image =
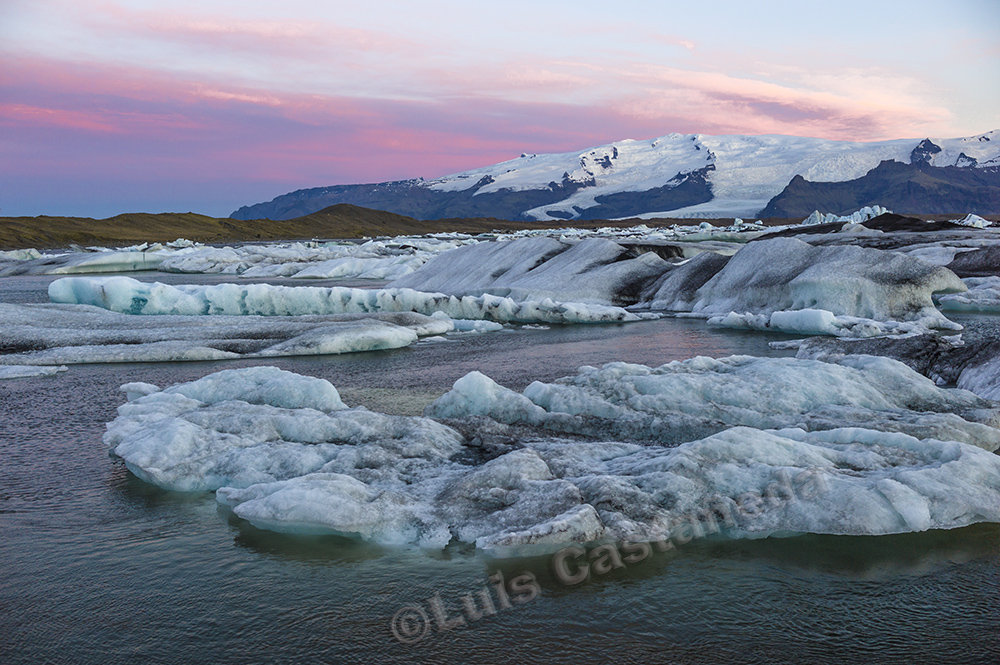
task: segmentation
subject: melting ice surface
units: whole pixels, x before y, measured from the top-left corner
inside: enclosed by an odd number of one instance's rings
[[[165,488],[188,491],[216,490],[218,501],[258,527],[279,531],[346,534],[379,543],[440,548],[455,539],[501,555],[532,553],[569,543],[611,539],[646,540],[663,538],[690,516],[711,508],[731,515],[728,535],[755,537],[785,533],[888,534],[1000,521],[1000,457],[990,452],[1000,441],[995,404],[960,390],[944,390],[894,360],[849,356],[839,362],[735,357],[714,361],[698,358],[654,369],[613,363],[549,385],[533,384],[520,396],[475,373],[463,378],[422,417],[390,416],[345,406],[331,383],[269,367],[229,370],[162,390],[148,383],[122,386],[128,397],[104,439],[137,476]],[[792,498],[747,511],[746,497],[763,497],[774,485]]]

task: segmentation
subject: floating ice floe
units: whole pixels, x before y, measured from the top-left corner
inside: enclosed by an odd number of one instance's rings
[[[36,249],[21,249],[17,250],[0,251],[0,261],[26,261],[40,258],[41,256],[40,252]]]
[[[645,306],[692,313],[712,319],[716,325],[805,333],[861,336],[930,328],[961,329],[935,309],[931,294],[966,291],[966,285],[950,270],[893,252],[848,246],[816,247],[793,238],[777,238],[750,243],[727,261],[712,257],[697,258],[675,269],[677,277],[668,272],[655,289],[644,292]]]
[[[125,384],[129,400],[109,426],[104,440],[137,476],[165,488],[186,491],[217,490],[217,500],[256,526],[277,531],[350,535],[383,544],[442,548],[455,538],[498,555],[534,554],[569,544],[605,540],[654,541],[719,522],[730,537],[801,533],[873,535],[958,527],[982,521],[1000,522],[1000,457],[965,443],[848,426],[809,432],[799,427],[768,431],[742,425],[669,448],[653,442],[575,441],[549,437],[523,438],[515,448],[491,457],[454,429],[428,418],[388,416],[345,406],[330,383],[266,367],[224,371],[164,390],[148,384]],[[739,383],[703,385],[700,397],[688,390],[687,400],[706,403]],[[882,403],[889,397],[855,383],[839,391],[834,383],[826,388],[831,393],[862,389],[864,399]],[[756,407],[766,408],[766,397],[758,389]],[[802,376],[801,382],[812,387],[814,376]]]
[[[50,376],[62,372],[67,371],[68,368],[64,366],[52,367],[44,367],[25,365],[11,365],[7,366],[0,366],[0,380],[42,376]]]
[[[916,335],[927,332],[927,328],[919,322],[878,321],[857,317],[837,316],[827,310],[815,309],[806,309],[791,311],[778,311],[770,315],[732,312],[725,316],[710,317],[707,322],[711,326],[739,329],[780,332],[794,334],[817,335],[827,335],[854,338],[912,335]]]
[[[967,278],[963,280],[969,290],[964,293],[942,295],[939,299],[941,309],[945,311],[995,313],[1000,313],[1000,277],[993,276],[980,278]]]
[[[829,213],[825,214],[815,211],[802,221],[800,225],[807,226],[830,223],[859,224],[891,211],[883,207],[877,205],[864,207],[850,215],[842,216]]]
[[[551,383],[533,382],[521,394],[503,387],[476,371],[457,381],[452,389],[427,408],[426,416],[441,418],[488,417],[505,424],[524,424],[552,431],[627,440],[640,440],[674,444],[699,438],[739,424],[762,429],[793,427],[821,430],[844,426],[857,426],[963,442],[995,451],[1000,445],[1000,410],[991,402],[966,391],[943,389],[897,360],[871,356],[846,356],[829,363],[805,359],[734,356],[717,360],[703,357],[669,363],[657,368],[624,363],[610,363],[600,368],[582,367],[577,374]]]
[[[647,252],[636,258],[627,258],[627,249],[607,239],[592,238],[573,243],[562,242],[553,238],[541,237],[470,245],[437,256],[412,274],[394,281],[389,286],[459,296],[496,295],[522,301],[550,299],[558,301],[610,305],[634,304],[645,284],[657,278],[671,267],[668,263],[652,252]]]
[[[491,295],[457,297],[439,293],[425,293],[406,288],[366,289],[339,287],[274,286],[266,284],[172,285],[142,282],[126,277],[88,278],[77,277],[54,280],[49,287],[49,298],[55,303],[94,305],[117,312],[140,315],[237,315],[290,316],[385,312],[416,312],[429,315],[440,312],[453,319],[487,319],[497,322],[542,322],[553,323],[638,321],[641,317],[618,307],[590,303],[556,302],[550,299],[522,301]]]
[[[47,255],[21,261],[0,267],[0,276],[62,274],[84,274],[157,270],[169,253],[163,252],[121,251],[106,251],[104,252],[78,252],[54,255]]]
[[[411,272],[435,255],[476,240],[467,237],[441,238],[398,237],[393,239],[373,240],[361,243],[291,243],[260,245],[252,244],[220,248],[210,247],[169,258],[161,265],[161,270],[172,272],[191,273],[228,274],[250,278],[283,277],[310,279],[395,279]]]
[[[456,322],[446,317],[431,317],[409,312],[293,317],[227,316],[187,316],[135,317],[89,306],[0,304],[0,317],[4,322],[4,354],[0,355],[0,365],[54,365],[92,363],[191,361],[282,356],[335,354],[398,348],[410,345],[420,337],[439,335],[458,330],[474,329],[480,322]],[[492,329],[479,326],[481,333]]]
[[[336,279],[340,278],[393,279],[411,272],[436,254],[476,240],[467,237],[442,239],[401,237],[360,243],[300,243],[252,244],[218,247],[209,247],[182,240],[164,244],[143,244],[121,249],[95,248],[43,255],[36,250],[21,250],[0,253],[0,263],[17,262],[13,265],[0,265],[0,276],[27,274],[78,274],[159,270],[167,272],[225,274],[259,278],[276,277]]]
[[[812,338],[799,342],[796,357],[835,362],[846,355],[857,354],[869,354],[889,357],[900,361],[919,373],[932,379],[937,385],[953,384],[987,399],[1000,400],[1000,340],[990,340],[982,342],[967,344],[956,338],[944,338],[934,335],[923,335],[899,339],[885,338],[858,340],[844,340],[825,338]]]
[[[969,213],[963,218],[959,220],[950,220],[955,224],[976,228],[986,228],[993,225],[991,222],[973,213]]]

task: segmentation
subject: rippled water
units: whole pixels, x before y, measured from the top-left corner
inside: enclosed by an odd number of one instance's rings
[[[337,537],[292,537],[258,531],[217,506],[212,494],[168,493],[135,479],[101,442],[104,426],[124,399],[117,386],[135,380],[165,385],[194,379],[219,369],[253,362],[73,366],[61,376],[0,382],[0,663],[474,663],[905,662],[997,663],[1000,658],[1000,527],[993,525],[892,537],[804,537],[734,542],[698,541],[569,587],[553,577],[548,558],[498,562],[464,549],[431,555],[411,550],[388,550]],[[776,354],[765,345],[773,336],[712,330],[695,321],[670,320],[615,326],[579,326],[464,336],[394,351],[319,358],[282,358],[270,364],[333,381],[347,402],[395,412],[416,412],[469,370],[478,369],[513,388],[567,374],[580,365],[619,360],[655,364],[694,355]],[[389,623],[399,608],[416,604],[432,618],[430,600],[436,593],[451,617],[458,616],[461,596],[481,590],[498,571],[509,580],[528,570],[538,576],[540,596],[503,610],[496,591],[489,591],[498,613],[444,632],[432,630],[417,644],[403,645],[393,637]],[[42,301],[47,278],[0,279],[0,300]]]

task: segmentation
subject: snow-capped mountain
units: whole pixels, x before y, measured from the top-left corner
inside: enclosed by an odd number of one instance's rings
[[[300,190],[234,212],[231,217],[285,219],[300,216],[337,203],[348,203],[428,219],[452,217],[492,217],[533,220],[622,218],[627,217],[752,217],[758,215],[796,179],[797,184],[858,182],[861,193],[850,200],[880,195],[865,178],[885,160],[909,166],[908,173],[929,172],[951,183],[955,169],[963,169],[962,186],[978,188],[974,200],[992,200],[993,195],[978,190],[1000,187],[1000,129],[976,136],[950,139],[908,139],[861,143],[788,136],[720,136],[671,134],[648,141],[625,140],[579,152],[555,154],[525,154],[506,162],[430,180],[419,179],[367,185],[347,185]],[[887,200],[870,202],[889,206],[900,192],[883,192]],[[989,175],[988,181],[968,183],[970,174]],[[964,211],[969,206],[958,200],[952,202]],[[951,196],[961,198],[966,194],[952,192]],[[902,205],[929,205],[918,201]],[[980,208],[980,214],[996,212]]]

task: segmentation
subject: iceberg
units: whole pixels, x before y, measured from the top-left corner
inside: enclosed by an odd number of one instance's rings
[[[881,206],[876,205],[871,207],[867,206],[860,209],[850,215],[844,216],[837,215],[830,213],[824,214],[816,210],[800,223],[803,226],[812,226],[821,224],[840,223],[856,225],[890,212],[889,210]]]
[[[43,367],[27,365],[8,365],[6,366],[0,366],[0,380],[44,376],[51,376],[61,372],[67,371],[67,366],[49,367]]]
[[[475,326],[467,322],[406,312],[397,312],[294,317],[164,315],[157,317],[136,317],[86,305],[14,305],[0,303],[0,317],[5,322],[3,352],[0,356],[0,365],[52,365],[121,362],[165,362],[347,353],[405,347],[422,337],[440,335]]]
[[[932,293],[965,292],[966,286],[950,270],[891,252],[849,246],[815,247],[794,238],[776,238],[752,242],[734,255],[721,271],[697,291],[698,300],[691,309],[696,313],[724,315],[732,311],[770,314],[781,310],[823,309],[834,314],[884,321],[926,321],[929,327],[954,328],[937,310],[931,298]]]
[[[405,288],[365,289],[342,287],[273,286],[268,284],[168,285],[160,283],[145,283],[126,277],[85,278],[79,277],[55,280],[49,286],[49,298],[54,303],[90,305],[122,313],[137,315],[168,315],[293,316],[388,312],[414,312],[429,315],[440,312],[453,319],[486,319],[498,322],[588,323],[638,321],[641,317],[618,307],[586,303],[556,302],[550,299],[522,301],[492,295],[456,297],[440,293],[427,293]]]
[[[899,253],[849,246],[813,246],[795,238],[778,238],[751,242],[727,261],[706,256],[675,268],[656,286],[645,293],[643,306],[691,313],[708,318],[716,325],[798,333],[864,336],[918,332],[932,328],[962,329],[942,315],[933,304],[932,295],[964,292],[968,287],[951,271]]]
[[[224,371],[166,389],[143,383],[122,386],[129,399],[109,425],[104,441],[137,477],[165,488],[182,491],[216,491],[217,501],[257,527],[284,532],[342,534],[386,545],[411,545],[439,549],[456,539],[498,556],[536,554],[576,542],[666,540],[697,528],[734,538],[803,533],[874,535],[960,527],[982,521],[1000,522],[1000,456],[961,442],[862,427],[835,427],[827,429],[732,427],[670,447],[656,442],[533,436],[519,439],[513,449],[488,454],[454,428],[426,417],[397,417],[347,407],[329,382],[267,367]],[[733,381],[703,386],[701,397],[690,391],[686,401],[706,403],[742,388]],[[856,384],[827,388],[842,395],[861,390],[858,401],[882,404],[890,395]],[[466,389],[493,403],[502,391],[474,376]],[[810,386],[814,376],[803,375],[799,381]],[[952,390],[963,403],[967,394]]]
[[[567,302],[612,305],[624,305],[636,303],[641,288],[667,271],[671,265],[653,253],[647,251],[636,258],[627,258],[628,250],[613,241],[599,238],[590,238],[575,242],[565,242],[547,237],[531,237],[513,240],[465,246],[437,256],[410,275],[389,283],[392,288],[407,288],[456,296],[480,296],[486,294],[508,297],[520,301],[550,299]]]
[[[170,252],[120,251],[100,251],[98,252],[77,252],[26,258],[15,263],[0,267],[0,276],[33,275],[84,274],[157,270]]]
[[[992,276],[991,277],[969,278],[962,279],[968,289],[966,293],[948,294],[940,296],[939,301],[941,309],[945,311],[962,312],[1000,313],[1000,277]]]
[[[951,384],[987,399],[996,401],[1000,400],[1000,342],[993,340],[967,344],[957,338],[943,338],[933,335],[922,335],[898,339],[880,338],[861,340],[835,340],[827,338],[813,338],[801,341],[795,357],[835,362],[847,355],[854,354],[869,354],[889,357],[900,361],[940,385]]]
[[[248,278],[284,277],[310,279],[394,279],[410,273],[436,254],[476,241],[470,238],[450,238],[446,239],[398,237],[390,239],[372,240],[362,243],[293,243],[260,245],[252,244],[229,247],[204,247],[170,256],[160,265],[160,270],[168,272],[239,275]]]
[[[551,383],[533,382],[520,394],[501,386],[476,371],[458,380],[451,390],[425,409],[425,416],[448,419],[484,416],[505,424],[522,424],[548,431],[597,437],[676,444],[707,436],[736,425],[772,429],[799,427],[811,431],[856,426],[956,441],[993,450],[1000,448],[1000,410],[991,402],[964,390],[945,390],[896,360],[872,356],[844,356],[825,362],[803,359],[735,356],[719,359],[700,357],[668,363],[658,368],[614,362],[600,368],[582,367],[577,374]]]

